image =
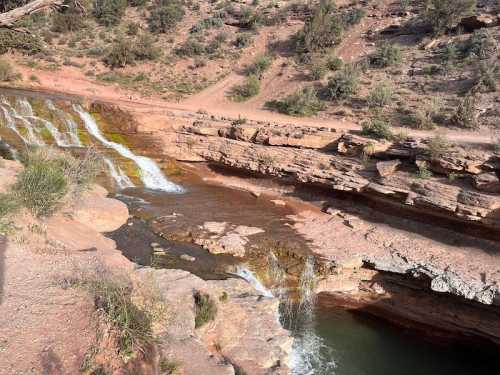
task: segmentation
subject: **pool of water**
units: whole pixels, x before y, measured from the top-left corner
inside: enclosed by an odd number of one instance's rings
[[[292,360],[295,364],[295,374],[300,375],[402,375],[473,375],[500,374],[500,348],[483,344],[470,344],[445,342],[432,342],[416,334],[360,312],[350,312],[343,309],[320,305],[315,307],[310,316],[301,316],[293,322],[285,321],[285,326],[290,327],[296,340]]]

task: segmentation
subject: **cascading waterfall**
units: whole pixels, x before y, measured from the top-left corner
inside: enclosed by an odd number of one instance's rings
[[[161,190],[176,193],[180,193],[184,191],[183,188],[167,180],[156,163],[152,160],[146,157],[136,155],[133,153],[126,147],[120,144],[107,140],[101,132],[93,117],[79,105],[75,104],[73,108],[79,115],[83,121],[88,132],[105,146],[113,149],[122,156],[135,162],[139,169],[140,173],[140,177],[145,187],[156,190]]]
[[[78,127],[71,115],[60,109],[56,107],[52,100],[48,99],[45,102],[48,109],[54,113],[66,126],[67,131],[66,134],[66,138],[64,142],[66,147],[83,147],[78,135]]]
[[[16,111],[3,95],[0,99],[0,106],[3,112],[6,124],[6,126],[12,130],[20,137],[23,142],[28,145],[41,146],[45,145],[45,142],[39,138],[35,133],[33,126],[30,121]],[[31,107],[32,106],[26,107],[26,102],[29,106],[29,103],[25,100],[19,100],[18,103],[20,107],[22,112],[28,115],[33,114]],[[27,138],[23,136],[17,127],[15,120],[22,122],[27,132]]]
[[[109,173],[119,189],[123,189],[132,187],[136,187],[135,186],[128,176],[124,173],[120,167],[116,167],[114,163],[108,158],[105,157],[104,160],[105,163],[108,167]]]

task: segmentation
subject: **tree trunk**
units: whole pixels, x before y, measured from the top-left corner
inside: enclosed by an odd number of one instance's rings
[[[16,21],[24,16],[29,15],[36,12],[46,8],[58,8],[62,6],[65,0],[35,0],[30,2],[23,6],[14,9],[4,13],[0,14],[0,27],[12,27]]]

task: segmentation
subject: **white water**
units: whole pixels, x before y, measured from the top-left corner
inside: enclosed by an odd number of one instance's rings
[[[53,102],[49,98],[45,102],[48,109],[57,115],[61,121],[63,121],[66,126],[66,136],[64,141],[65,147],[83,147],[83,146],[78,136],[78,127],[71,115],[60,109],[55,106]]]
[[[126,188],[135,187],[135,186],[129,178],[122,170],[120,167],[116,167],[114,163],[109,159],[105,157],[104,156],[104,161],[108,167],[110,175],[116,184],[119,189],[124,189]]]
[[[0,106],[3,112],[7,127],[13,130],[21,139],[24,143],[30,145],[41,146],[45,145],[42,139],[38,138],[30,121],[18,113],[7,100],[5,97],[1,97],[1,102]],[[27,101],[21,101],[21,99],[18,103],[23,113],[32,114],[31,107],[27,108],[26,105]],[[27,132],[27,138],[22,135],[17,127],[15,120],[22,122]]]
[[[235,274],[246,280],[259,294],[265,297],[273,298],[274,296],[271,291],[267,289],[247,267],[242,265],[237,266]]]
[[[101,132],[97,124],[91,115],[87,112],[79,105],[75,104],[73,108],[80,116],[83,121],[88,132],[105,146],[113,149],[119,153],[122,156],[135,162],[139,169],[141,179],[145,187],[156,190],[161,190],[176,193],[180,193],[184,191],[183,188],[167,180],[156,163],[152,160],[146,157],[136,155],[133,153],[126,147],[120,144],[107,140]]]

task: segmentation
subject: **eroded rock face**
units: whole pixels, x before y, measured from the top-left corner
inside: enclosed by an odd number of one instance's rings
[[[452,147],[439,158],[433,157],[427,143],[410,139],[401,143],[383,142],[352,135],[339,135],[333,133],[332,143],[337,143],[337,153],[325,152],[305,146],[292,147],[288,142],[285,146],[278,142],[279,146],[272,145],[269,138],[261,139],[258,134],[278,132],[272,127],[259,129],[256,136],[243,141],[228,136],[224,131],[215,136],[200,136],[192,131],[191,127],[182,127],[177,134],[176,144],[179,154],[191,153],[193,160],[201,159],[230,167],[272,176],[282,177],[304,183],[319,184],[338,191],[344,191],[362,195],[379,200],[386,200],[416,209],[423,213],[449,217],[461,221],[478,223],[491,228],[500,229],[500,217],[496,212],[500,207],[500,198],[477,190],[470,182],[472,177],[482,172],[495,170],[499,163],[495,163],[492,155],[486,152],[473,151]],[[451,174],[448,180],[436,177],[418,178],[416,163],[423,163],[437,174]],[[363,154],[383,160],[379,166],[383,176],[370,164],[352,156]],[[397,160],[405,163],[405,168]],[[416,172],[408,172],[412,167]]]
[[[276,318],[278,311],[278,299],[259,297],[248,283],[239,279],[231,279],[219,281],[205,281],[185,271],[177,270],[158,270],[142,269],[137,272],[140,277],[147,278],[152,273],[159,290],[167,302],[171,319],[162,335],[168,344],[164,347],[167,357],[171,356],[181,363],[185,374],[234,374],[235,367],[247,374],[288,374],[288,355],[291,350],[292,340],[288,332],[281,327]],[[210,295],[217,306],[217,313],[214,321],[209,322],[205,325],[195,330],[194,290]]]

